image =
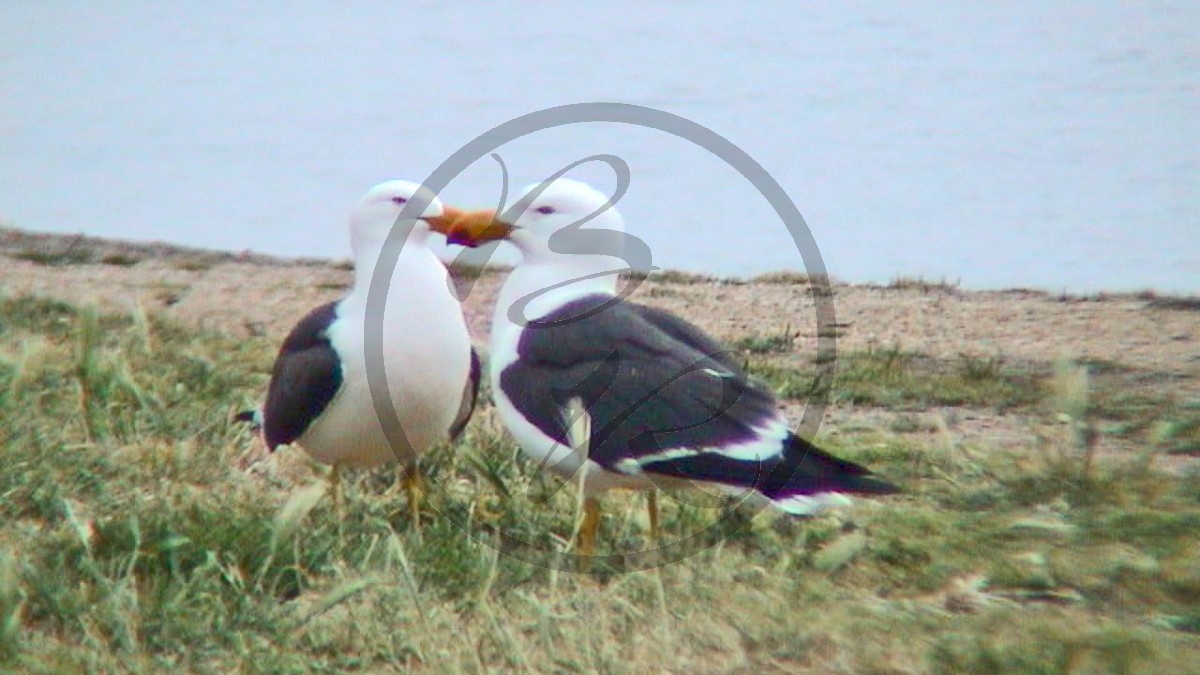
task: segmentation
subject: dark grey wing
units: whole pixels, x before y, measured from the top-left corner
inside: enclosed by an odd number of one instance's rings
[[[665,310],[642,305],[631,304],[631,308],[640,314],[645,319],[673,338],[704,354],[710,356],[729,370],[735,372],[743,372],[744,368],[735,351],[725,346],[692,324]]]
[[[524,330],[518,344],[518,359],[501,373],[501,388],[521,414],[547,435],[569,446],[565,409],[577,398],[592,418],[589,458],[612,472],[654,474],[755,489],[787,512],[805,513],[811,506],[799,497],[828,492],[890,493],[896,487],[873,477],[868,469],[832,456],[789,431],[779,415],[773,393],[748,381],[745,374],[716,341],[682,319],[626,302],[611,304],[611,297],[597,294],[569,303]]]
[[[340,359],[330,343],[327,332],[328,328],[337,317],[336,302],[316,307],[296,325],[285,339],[274,364],[272,376],[263,410],[263,434],[268,449],[296,441],[326,408],[341,386],[342,374]]]
[[[464,387],[462,403],[457,416],[449,431],[450,441],[456,440],[468,424],[477,403],[481,374],[481,363],[477,352],[473,346],[470,350],[470,370],[468,380]]]
[[[680,319],[669,323],[673,330],[663,330],[661,315],[629,302],[612,303],[610,296],[594,295],[571,302],[523,330],[518,346],[518,359],[500,374],[501,388],[522,414],[545,434],[565,443],[567,430],[563,410],[571,399],[579,398],[591,417],[590,458],[611,470],[626,471],[624,461],[652,458],[675,449],[705,449],[758,441],[757,429],[776,415],[775,399],[770,392],[750,384],[742,371],[696,347],[718,344],[710,338],[685,340],[676,336],[703,332]]]

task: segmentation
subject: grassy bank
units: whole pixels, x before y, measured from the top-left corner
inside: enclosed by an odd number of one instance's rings
[[[425,667],[431,671],[983,673],[1184,673],[1200,669],[1200,472],[1154,469],[1154,455],[1195,453],[1197,409],[1188,402],[1124,387],[1131,375],[1114,365],[1092,364],[1090,377],[1079,368],[973,360],[937,364],[895,349],[842,354],[832,384],[834,402],[895,412],[932,432],[918,437],[903,425],[830,429],[820,440],[841,455],[866,463],[906,488],[904,497],[863,504],[848,514],[800,522],[763,514],[712,539],[718,543],[666,568],[597,578],[556,572],[500,556],[430,509],[421,532],[414,532],[389,471],[353,477],[343,517],[333,511],[321,473],[291,453],[263,458],[249,432],[228,423],[232,413],[260,396],[276,345],[266,339],[195,331],[143,313],[107,314],[39,298],[0,298],[0,444],[0,669],[21,671],[374,672]],[[430,475],[447,493],[432,496],[435,506],[474,527],[485,521],[553,549],[572,531],[572,496],[524,462],[487,407],[483,409],[458,448],[443,448],[430,460]],[[946,408],[1001,409],[1038,428],[1037,442],[1001,452],[938,432]],[[791,353],[786,340],[748,336],[740,345],[756,374],[791,398],[807,396],[818,369]],[[644,540],[643,497],[615,493],[608,499],[602,552],[636,550]],[[683,495],[662,500],[667,537],[691,534],[721,515],[708,500]],[[1129,451],[1098,455],[1097,439],[1112,437]]]

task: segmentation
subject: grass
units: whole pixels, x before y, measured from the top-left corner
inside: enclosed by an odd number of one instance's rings
[[[450,266],[450,271],[454,278],[459,279],[477,279],[494,271],[484,262],[479,262],[463,260],[455,260]]]
[[[1010,412],[1050,414],[1055,411],[1055,373],[1053,367],[1009,362],[998,356],[960,355],[957,360],[935,361],[920,354],[891,346],[839,354],[829,392],[830,403],[879,407],[910,414],[939,406],[978,408],[1003,413]],[[1078,433],[1122,439],[1156,451],[1177,455],[1200,456],[1200,401],[1183,399],[1156,386],[1163,374],[1140,372],[1112,362],[1082,362],[1073,377],[1085,376],[1087,383],[1074,385],[1089,389],[1086,411],[1066,414],[1065,418],[1087,419],[1087,428],[1074,427]],[[734,347],[753,357],[748,360],[751,373],[771,386],[784,399],[807,400],[824,386],[824,374],[814,365],[797,366],[786,357],[791,348],[783,333],[776,336],[750,336],[733,342]],[[894,431],[910,431],[920,426],[915,420],[898,417]]]
[[[752,278],[750,282],[758,284],[787,285],[807,285],[814,282],[812,277],[805,272],[787,271],[778,271],[761,274]]]
[[[60,245],[53,250],[46,244],[28,246],[22,249],[6,254],[11,258],[46,266],[60,266],[83,265],[98,263],[111,266],[130,267],[142,261],[145,256],[135,251],[113,250],[105,250],[80,235],[73,238],[64,246]]]
[[[421,533],[411,531],[403,498],[390,494],[391,471],[357,475],[347,486],[346,514],[337,518],[320,478],[291,450],[257,461],[254,440],[229,417],[261,394],[276,344],[193,330],[146,314],[115,315],[27,296],[0,300],[0,448],[0,670],[20,672],[393,672],[422,668],[437,672],[547,672],[1136,673],[1197,672],[1200,656],[1200,472],[1160,474],[1142,452],[1083,468],[1086,435],[1065,424],[1041,445],[1004,453],[950,443],[926,446],[884,430],[849,430],[821,439],[833,452],[866,463],[906,487],[905,496],[862,505],[848,514],[801,521],[761,513],[682,562],[656,570],[593,578],[527,565],[486,547],[485,522],[554,550],[572,529],[574,495],[521,458],[489,407],[480,411],[458,448],[441,447],[428,461],[429,478],[438,486]],[[909,408],[951,398],[973,405],[1013,396],[1030,415],[1089,417],[1120,404],[1096,392],[1102,376],[1081,377],[1066,368],[1036,378],[997,358],[933,365],[900,350],[879,350],[840,358],[835,383],[871,404]],[[643,498],[615,494],[607,498],[601,552],[636,549],[646,541]],[[667,536],[689,533],[716,519],[711,500],[682,492],[661,500]],[[795,378],[778,365],[774,376],[783,387]]]
[[[784,353],[791,352],[795,338],[789,324],[778,332],[773,334],[748,336],[733,342],[731,347],[746,353],[755,355]]]
[[[88,264],[92,263],[95,258],[94,252],[89,247],[81,247],[71,244],[61,250],[51,251],[35,248],[30,248],[8,254],[13,259],[30,262],[45,266],[64,266]]]
[[[123,267],[131,267],[143,261],[145,259],[139,255],[120,252],[111,252],[102,256],[100,260],[101,264]]]
[[[891,280],[886,287],[891,290],[915,290],[926,294],[935,292],[948,293],[957,291],[961,285],[959,281],[950,282],[944,278],[936,281],[917,276],[899,276]]]
[[[1003,410],[1035,404],[1044,398],[1044,375],[1006,364],[1002,358],[961,355],[957,361],[938,363],[913,352],[892,347],[878,348],[838,355],[830,392],[832,402],[885,407],[900,410],[920,410],[933,406],[978,406]],[[809,365],[798,367],[769,359],[757,359],[750,362],[751,372],[772,386],[782,398],[803,400],[814,394],[822,383],[817,368]],[[769,350],[745,350],[751,353],[765,353]]]
[[[172,266],[179,270],[191,272],[206,272],[213,268],[218,262],[215,258],[201,255],[194,255],[188,256],[184,255],[172,261]]]
[[[687,285],[705,284],[717,281],[716,277],[709,275],[690,272],[674,269],[662,269],[649,274],[647,278],[656,282],[664,284]]]
[[[1177,296],[1167,296],[1163,297],[1153,296],[1154,297],[1143,298],[1149,301],[1147,306],[1158,309],[1200,311],[1200,297],[1190,296],[1179,297]]]

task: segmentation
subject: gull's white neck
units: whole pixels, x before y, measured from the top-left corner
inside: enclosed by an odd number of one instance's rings
[[[499,386],[497,378],[504,367],[516,360],[518,344],[522,330],[530,320],[540,318],[566,303],[578,298],[595,294],[615,294],[619,273],[628,267],[621,259],[608,256],[566,255],[543,252],[547,255],[525,254],[525,260],[510,273],[501,289],[495,306],[491,331],[490,349],[491,353],[490,366],[494,386]]]
[[[528,256],[507,278],[500,292],[495,311],[496,326],[500,320],[509,321],[509,308],[517,302],[528,302],[523,313],[527,320],[541,317],[565,303],[577,298],[594,294],[615,294],[619,274],[628,267],[621,259],[609,256],[549,254]]]
[[[449,294],[448,273],[445,267],[429,247],[423,233],[414,233],[406,241],[402,239],[394,245],[400,248],[387,285],[390,305],[401,297],[408,298],[420,297],[416,293],[439,292]],[[372,239],[354,240],[354,286],[342,303],[348,308],[362,309],[366,305],[371,287],[375,282],[375,272],[385,248],[384,241]],[[392,293],[402,294],[392,298]]]

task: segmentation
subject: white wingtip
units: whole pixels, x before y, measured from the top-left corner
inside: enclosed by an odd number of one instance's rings
[[[235,420],[240,422],[247,423],[257,430],[263,426],[263,416],[261,407],[256,409],[241,411],[235,416]]]
[[[845,494],[834,492],[823,492],[809,495],[799,494],[779,499],[771,500],[771,504],[774,508],[790,515],[805,516],[817,515],[832,510],[849,507],[853,504],[853,500]]]

